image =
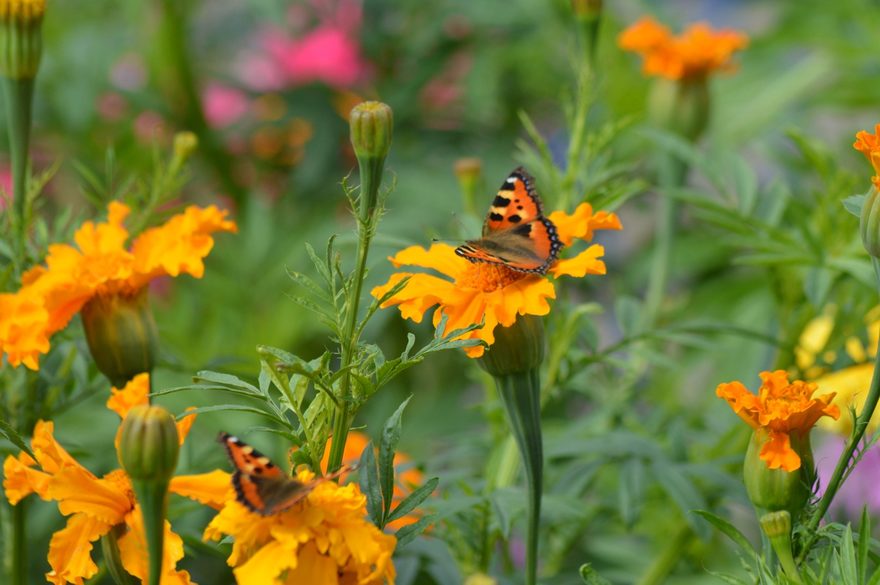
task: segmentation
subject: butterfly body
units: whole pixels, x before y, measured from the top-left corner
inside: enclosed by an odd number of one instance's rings
[[[238,438],[222,431],[217,439],[226,447],[227,453],[235,468],[232,479],[237,501],[253,512],[266,516],[278,513],[291,507],[307,496],[322,479],[307,483],[303,483],[287,475],[267,457]]]
[[[544,216],[540,197],[534,187],[534,180],[522,167],[518,167],[506,178],[492,202],[484,222],[482,238],[469,241],[455,249],[456,254],[472,262],[482,262],[505,266],[513,270],[527,273],[544,274],[555,261],[562,246],[554,224]]]

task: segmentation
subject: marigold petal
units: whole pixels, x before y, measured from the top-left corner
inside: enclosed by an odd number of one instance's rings
[[[91,558],[92,543],[105,534],[110,530],[111,525],[84,514],[74,514],[68,519],[66,527],[60,530],[53,535],[50,542],[48,554],[48,561],[52,570],[46,574],[47,580],[58,585],[73,583],[77,585],[82,585],[84,580],[93,577],[99,569]]]
[[[260,549],[246,562],[234,570],[237,585],[265,585],[275,583],[283,571],[297,567],[298,563],[297,549],[292,550],[278,541],[272,541]]]
[[[295,567],[289,570],[285,581],[286,585],[297,585],[311,583],[325,585],[335,585],[339,584],[338,568],[336,562],[328,556],[319,553],[314,544],[310,543],[302,547],[297,552],[297,561]]]
[[[874,363],[864,363],[825,375],[815,380],[819,390],[832,389],[836,390],[834,404],[839,410],[847,410],[852,407],[859,413],[865,403],[874,369]],[[844,435],[849,435],[852,429],[852,418],[848,416],[822,418],[818,421],[818,425]],[[867,433],[873,433],[880,425],[880,411],[876,411],[869,424]]]
[[[122,563],[126,571],[143,582],[147,579],[149,567],[149,557],[140,507],[138,506],[125,516],[125,522],[129,530],[117,540]],[[164,528],[162,574],[161,585],[190,585],[190,575],[185,571],[176,570],[177,563],[184,557],[183,543],[181,537],[172,531],[170,523],[165,521]]]
[[[766,462],[770,469],[776,469],[781,468],[786,471],[794,471],[801,467],[801,459],[798,455],[791,447],[789,435],[787,433],[770,431],[768,440],[762,447],[760,453],[760,459]]]
[[[80,466],[66,466],[55,474],[50,481],[47,492],[49,497],[59,502],[59,510],[65,515],[80,513],[86,514],[108,524],[114,525],[122,522],[125,516],[131,509],[131,501],[128,494],[121,492],[119,484],[107,479],[99,479]]]
[[[44,471],[51,475],[55,474],[65,467],[75,467],[90,475],[92,475],[74,459],[54,438],[54,423],[50,421],[38,421],[35,426],[31,446],[37,460]]]
[[[38,463],[23,451],[17,457],[10,455],[4,460],[3,471],[3,487],[5,495],[11,505],[15,505],[25,497],[36,492],[42,499],[47,500],[46,492],[50,475],[32,468]]]
[[[395,267],[408,266],[416,266],[434,270],[456,280],[468,267],[470,263],[465,259],[455,254],[455,248],[447,244],[441,243],[434,243],[427,249],[420,246],[412,246],[404,249],[389,259]]]
[[[382,304],[383,308],[391,306],[398,306],[402,317],[420,324],[426,311],[443,301],[445,297],[453,291],[455,287],[451,282],[429,274],[414,273],[398,273],[391,276],[386,284],[375,287],[371,292],[375,299],[381,298],[405,278],[409,279],[402,290]]]
[[[577,278],[585,277],[587,274],[598,275],[604,275],[607,271],[604,261],[598,259],[604,255],[604,247],[598,244],[594,244],[579,254],[572,258],[568,259],[560,259],[551,267],[550,272],[557,278],[564,276],[571,276]]]
[[[219,510],[232,496],[231,474],[221,470],[216,470],[207,473],[192,475],[175,476],[171,480],[169,490],[174,493],[190,498]]]
[[[581,203],[572,214],[568,214],[563,211],[553,211],[548,218],[555,224],[559,238],[565,246],[571,245],[575,239],[591,241],[596,230],[622,230],[622,225],[617,215],[603,210],[593,215],[592,206],[588,203]]]
[[[107,408],[117,413],[121,418],[125,418],[129,410],[135,406],[144,405],[149,404],[150,382],[149,373],[141,373],[132,378],[121,390],[114,387],[111,388],[111,394],[106,403]]]
[[[718,385],[716,389],[716,395],[722,399],[726,400],[735,413],[754,429],[760,426],[758,420],[757,413],[760,407],[760,401],[758,397],[753,394],[740,382],[735,381],[730,383],[723,383]]]
[[[5,353],[11,366],[16,367],[23,363],[29,369],[38,370],[38,356],[49,351],[48,329],[49,315],[40,298],[26,293],[10,294],[0,294],[0,359]]]

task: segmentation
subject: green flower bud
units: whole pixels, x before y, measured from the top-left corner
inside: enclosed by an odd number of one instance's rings
[[[648,110],[650,118],[657,126],[676,133],[689,140],[694,141],[700,137],[708,124],[710,109],[710,97],[707,79],[704,75],[694,77],[686,77],[678,81],[658,78],[655,82],[649,98]]]
[[[466,210],[470,213],[476,213],[475,203],[478,192],[482,192],[482,161],[478,158],[462,158],[455,161],[453,169],[458,181],[463,197]]]
[[[133,490],[141,509],[149,555],[149,566],[148,585],[160,585],[164,547],[164,526],[166,514],[168,486],[177,464],[179,449],[179,437],[174,418],[169,412],[158,406],[141,405],[131,408],[120,428],[118,455],[120,463],[131,480]]]
[[[175,133],[173,141],[173,155],[175,160],[185,161],[198,149],[198,138],[193,132],[186,131]]]
[[[42,49],[42,22],[45,10],[45,0],[0,0],[0,74],[11,79],[34,79],[40,64]]]
[[[791,514],[787,511],[783,510],[766,514],[760,517],[759,521],[763,531],[767,535],[785,573],[794,583],[801,583],[800,576],[793,558],[792,551],[791,531],[792,527]]]
[[[795,517],[803,508],[811,493],[811,487],[815,478],[815,471],[808,434],[791,433],[790,438],[792,447],[801,458],[801,467],[793,471],[787,471],[781,468],[771,470],[765,461],[761,460],[759,455],[762,448],[768,440],[768,430],[759,427],[753,433],[747,451],[744,464],[744,480],[747,493],[753,505],[761,511],[787,511]]]
[[[158,350],[158,336],[155,323],[149,305],[147,288],[142,288],[133,295],[120,294],[112,295],[97,294],[82,308],[81,315],[89,348],[98,368],[111,382],[116,388],[121,388],[137,374],[151,371],[154,367]]]
[[[868,253],[875,258],[880,258],[880,198],[877,187],[872,185],[863,203],[860,219],[860,232],[863,244]]]
[[[495,341],[479,360],[481,367],[494,377],[526,373],[540,366],[544,356],[544,332],[543,321],[541,317],[532,315],[521,315],[516,320],[514,324],[509,327],[497,326],[494,331]]]
[[[371,157],[384,159],[389,152],[392,138],[393,122],[393,113],[391,108],[386,104],[376,101],[367,101],[359,104],[351,110],[349,119],[352,144],[358,160]]]

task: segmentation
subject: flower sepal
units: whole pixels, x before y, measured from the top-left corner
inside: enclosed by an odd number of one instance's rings
[[[708,124],[710,111],[710,95],[706,76],[694,76],[675,81],[663,78],[656,79],[649,97],[648,109],[651,120],[659,127],[673,132],[693,142],[701,136]]]
[[[749,499],[756,508],[763,512],[786,511],[796,517],[806,504],[810,496],[813,483],[815,479],[815,470],[810,443],[809,434],[792,433],[790,437],[791,447],[800,459],[800,466],[790,472],[783,467],[771,469],[766,460],[761,458],[761,452],[771,439],[769,431],[764,428],[758,428],[753,431],[746,454],[744,465],[744,482]]]
[[[116,585],[138,585],[138,580],[125,570],[122,560],[118,540],[123,536],[125,529],[125,524],[115,526],[101,537],[101,545],[104,561],[108,571]]]
[[[543,321],[541,317],[533,315],[520,315],[510,327],[498,326],[495,330],[495,341],[478,360],[481,367],[494,377],[526,373],[540,366],[543,360],[545,340]]]
[[[0,75],[14,80],[35,78],[39,67],[42,51],[42,23],[45,10],[45,0],[5,0],[0,3]]]

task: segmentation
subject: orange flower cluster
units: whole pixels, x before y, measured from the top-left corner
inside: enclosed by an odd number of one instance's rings
[[[371,294],[378,299],[405,279],[409,279],[404,288],[381,306],[398,306],[403,318],[419,322],[430,308],[437,306],[433,314],[433,322],[436,328],[444,314],[448,317],[447,331],[464,328],[484,321],[484,326],[467,334],[465,338],[480,339],[490,346],[495,340],[494,331],[497,325],[508,327],[514,324],[518,315],[547,315],[550,309],[548,299],[556,298],[554,284],[543,276],[518,272],[501,265],[473,263],[455,254],[455,247],[438,242],[427,249],[417,246],[406,248],[389,259],[396,267],[413,266],[431,269],[447,278],[424,273],[401,272],[392,275],[387,283],[372,289]],[[595,230],[609,229],[620,230],[622,226],[616,214],[603,211],[594,214],[591,206],[583,202],[572,215],[561,211],[552,212],[548,217],[556,226],[559,238],[566,247],[578,240],[591,241]],[[604,254],[604,247],[595,243],[571,259],[559,259],[548,271],[555,277],[568,276],[579,278],[589,274],[606,274],[606,266],[600,259]],[[484,354],[484,346],[466,347],[467,356],[477,358]]]
[[[874,169],[875,174],[872,178],[872,182],[877,189],[880,189],[880,124],[876,124],[873,135],[867,131],[863,130],[857,133],[853,147],[860,152],[862,152],[871,164]]]
[[[200,278],[204,271],[203,259],[210,253],[214,242],[212,235],[216,231],[235,232],[237,228],[233,221],[226,219],[227,212],[212,206],[205,208],[191,206],[162,225],[146,230],[134,240],[129,250],[125,247],[130,234],[122,224],[131,210],[124,203],[112,202],[108,208],[108,220],[100,223],[86,222],[76,231],[75,238],[76,246],[61,243],[50,246],[45,266],[34,267],[23,276],[21,289],[16,293],[0,294],[0,359],[4,353],[12,366],[24,364],[30,369],[38,370],[38,356],[49,351],[51,335],[65,327],[76,313],[94,297],[105,295],[134,295],[153,279],[163,275],[177,276],[184,273]]]
[[[618,45],[623,49],[641,54],[644,60],[643,71],[646,75],[658,76],[674,80],[703,77],[717,70],[729,70],[733,68],[732,59],[733,53],[746,47],[748,43],[748,37],[742,33],[730,29],[714,30],[706,23],[697,23],[692,25],[678,37],[672,35],[669,29],[648,16],[644,17],[621,33],[618,39]]]
[[[148,558],[141,510],[135,499],[130,480],[123,470],[117,469],[99,478],[79,463],[55,440],[53,422],[39,421],[35,427],[32,444],[36,460],[24,453],[6,458],[3,468],[4,474],[3,486],[7,500],[14,505],[33,492],[46,501],[57,500],[61,514],[69,516],[66,527],[54,534],[50,542],[48,559],[51,571],[45,575],[48,581],[57,585],[68,583],[81,584],[99,571],[91,557],[92,543],[118,526],[122,534],[118,540],[121,561],[126,571],[142,580],[147,576]],[[170,490],[216,508],[221,506],[230,487],[228,474],[219,470],[209,473],[172,478]],[[190,583],[189,574],[174,567],[184,556],[182,539],[166,524],[162,584],[167,585],[186,585]],[[107,406],[124,418],[130,408],[138,404],[146,404],[149,387],[148,374],[136,376],[123,390],[114,390]],[[182,443],[194,421],[194,415],[189,415],[177,424]]]
[[[766,429],[769,438],[760,451],[760,459],[766,462],[770,469],[780,468],[790,472],[801,468],[801,458],[791,445],[791,435],[806,436],[821,417],[826,416],[836,419],[840,416],[840,409],[831,403],[835,396],[834,392],[812,397],[818,385],[798,380],[789,382],[787,373],[783,370],[760,373],[762,384],[757,395],[753,394],[738,381],[720,384],[716,390],[716,394],[727,401],[735,413],[754,429]]]

